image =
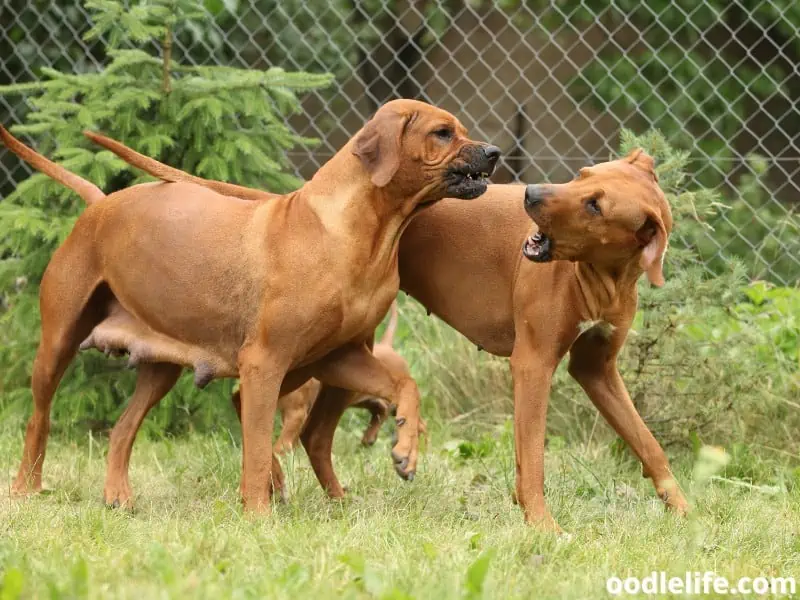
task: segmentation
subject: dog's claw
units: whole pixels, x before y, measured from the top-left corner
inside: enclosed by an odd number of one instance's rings
[[[117,498],[110,504],[111,508],[115,509],[119,509],[121,505],[119,499]]]
[[[397,467],[397,472],[400,477],[404,480],[409,482],[413,481],[415,474],[414,470],[407,472],[406,472],[398,468]]]
[[[408,481],[413,481],[415,473],[414,469],[408,470],[410,461],[408,456],[400,456],[393,452],[392,451],[392,456],[394,463],[395,470],[400,477]]]
[[[396,424],[398,427],[403,426],[406,422],[406,418],[402,417],[396,419]]]

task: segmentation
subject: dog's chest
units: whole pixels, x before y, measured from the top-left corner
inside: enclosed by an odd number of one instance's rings
[[[340,303],[341,319],[338,330],[339,336],[348,341],[370,336],[385,316],[397,294],[399,287],[399,276],[387,280],[380,281],[373,284],[357,284],[348,289],[342,291]]]

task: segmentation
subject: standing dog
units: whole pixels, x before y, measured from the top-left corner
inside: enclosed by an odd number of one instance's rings
[[[147,183],[104,196],[98,188],[46,160],[3,131],[1,136],[10,149],[80,194],[89,205],[50,262],[42,278],[40,296],[42,330],[32,375],[34,411],[28,424],[22,461],[12,490],[22,494],[40,490],[52,397],[63,374],[81,344],[102,321],[110,325],[105,347],[126,348],[134,364],[140,364],[136,406],[154,404],[173,386],[182,366],[193,368],[198,386],[218,377],[240,377],[243,448],[242,496],[247,510],[268,512],[272,475],[272,428],[278,397],[295,389],[312,376],[333,388],[318,400],[310,416],[303,441],[316,468],[331,450],[310,441],[329,437],[318,429],[336,421],[350,401],[349,389],[385,398],[397,405],[398,442],[392,450],[396,470],[404,479],[413,477],[417,458],[419,393],[411,377],[397,377],[370,353],[372,334],[398,292],[397,258],[399,237],[414,214],[448,195],[470,200],[483,194],[500,153],[498,148],[467,139],[464,127],[449,113],[418,101],[398,100],[383,105],[363,128],[298,191],[266,201],[246,202],[191,183]],[[131,498],[126,474],[118,472],[123,455],[111,459],[105,501],[125,505]],[[144,414],[123,414],[126,436],[135,433]],[[129,336],[131,322],[141,325],[135,337]]]
[[[516,468],[516,496],[528,522],[559,530],[545,503],[543,469],[546,414],[552,376],[561,359],[569,352],[569,370],[607,421],[634,451],[663,502],[679,514],[685,514],[689,507],[672,474],[666,455],[635,409],[617,368],[617,358],[629,331],[637,308],[637,281],[644,272],[652,285],[663,285],[662,264],[672,226],[671,209],[658,183],[653,159],[639,149],[622,159],[583,168],[572,182],[555,185],[493,185],[481,198],[469,203],[444,201],[417,216],[404,232],[400,244],[400,287],[478,346],[498,356],[510,357],[514,380]],[[96,140],[138,168],[167,181],[191,181],[250,200],[274,198],[267,192],[199,178],[154,161],[110,139]],[[327,490],[341,490],[327,455],[321,483]],[[318,430],[331,438],[335,427],[330,423]],[[586,331],[581,326],[587,322],[598,324]]]

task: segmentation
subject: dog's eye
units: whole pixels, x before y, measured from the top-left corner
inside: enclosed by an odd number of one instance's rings
[[[453,131],[448,128],[442,128],[435,130],[431,133],[443,141],[449,141],[453,136]]]
[[[593,215],[601,215],[602,211],[597,198],[594,197],[587,200],[585,204],[588,212]]]

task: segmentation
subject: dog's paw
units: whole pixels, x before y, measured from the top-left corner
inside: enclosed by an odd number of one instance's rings
[[[117,497],[112,499],[104,498],[103,503],[106,508],[112,510],[120,510],[130,512],[134,512],[134,507],[132,499],[129,498],[126,500]]]
[[[409,482],[414,480],[416,469],[416,451],[412,452],[400,450],[396,445],[391,454],[395,470],[401,478]]]
[[[45,493],[44,492],[40,484],[38,487],[33,486],[29,486],[26,484],[17,485],[16,482],[10,489],[10,497],[13,498],[22,499],[42,494]]]

